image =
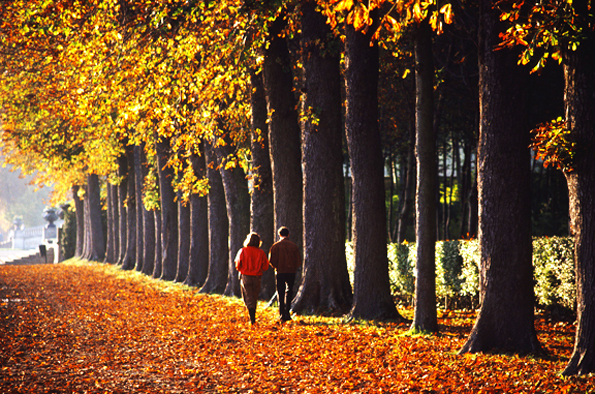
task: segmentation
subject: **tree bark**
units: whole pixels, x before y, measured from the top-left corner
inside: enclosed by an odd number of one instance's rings
[[[415,293],[415,305],[414,318],[411,329],[415,331],[428,332],[436,332],[438,329],[436,303],[436,273],[435,254],[436,232],[436,185],[437,179],[436,136],[434,126],[433,99],[433,78],[434,72],[432,46],[432,30],[428,22],[423,20],[417,28],[415,36],[415,50],[416,110],[416,147],[417,169],[416,204],[416,241],[417,247]]]
[[[481,291],[482,305],[470,336],[460,352],[486,352],[491,351],[522,354],[541,351],[534,326],[534,306],[531,227],[530,214],[530,156],[528,151],[529,135],[526,123],[527,108],[526,91],[528,71],[517,66],[517,54],[507,49],[496,51],[492,50],[499,42],[499,23],[498,12],[492,0],[482,0],[480,4],[479,68],[480,72],[480,134],[478,150],[479,234],[481,254]]]
[[[478,200],[478,191],[477,172],[473,177],[471,188],[469,193],[468,212],[468,228],[467,237],[471,239],[476,237],[478,230],[479,213]]]
[[[572,166],[574,171],[565,173],[569,192],[569,207],[571,232],[574,237],[577,298],[577,314],[578,322],[573,353],[563,373],[565,375],[584,375],[595,372],[595,198],[595,168],[592,155],[595,148],[595,98],[592,94],[595,90],[595,73],[593,69],[595,58],[595,35],[590,27],[582,25],[586,35],[576,51],[568,51],[564,56],[565,92],[565,106],[567,126],[571,133],[571,140],[576,143],[575,157]],[[575,3],[579,15],[588,15],[587,2],[582,0]]]
[[[90,232],[91,234],[90,223],[90,207],[89,200],[88,185],[84,186],[85,193],[83,201],[84,213],[84,236],[82,258],[85,260],[90,260],[91,248],[91,239]]]
[[[87,194],[86,199],[89,205],[89,224],[90,246],[88,259],[94,261],[103,261],[105,254],[105,236],[103,232],[101,208],[99,177],[95,174],[89,174],[87,177]]]
[[[435,201],[434,210],[436,215],[435,226],[436,236],[435,240],[442,240],[447,239],[444,227],[446,221],[447,209],[447,192],[448,188],[447,179],[447,166],[448,138],[446,134],[442,139],[442,179],[440,179],[439,168],[440,155],[438,145],[439,143],[437,138],[439,130],[439,123],[441,108],[443,106],[444,98],[443,89],[438,85],[436,101],[432,96],[433,102],[433,113],[432,117],[433,121],[434,148],[435,174],[436,184],[434,188],[435,192]],[[426,70],[426,75],[433,80],[433,70],[431,77]],[[428,36],[431,37],[431,29],[428,28]],[[422,45],[432,47],[431,40],[428,44]],[[442,195],[444,200],[444,204],[441,204],[441,199]],[[420,39],[416,39],[416,45]]]
[[[143,236],[144,240],[143,245],[143,263],[141,272],[152,277],[155,267],[156,245],[156,234],[155,211],[150,211],[145,208],[144,201],[142,205],[143,219]],[[142,160],[141,172],[143,180],[147,179],[150,169],[144,149],[143,148],[141,156]]]
[[[469,217],[468,213],[470,204],[470,192],[472,183],[471,176],[471,147],[469,141],[464,141],[464,145],[463,149],[464,157],[461,171],[459,173],[459,178],[458,182],[460,189],[460,195],[462,196],[461,207],[461,222],[459,234],[460,239],[468,238],[469,228]]]
[[[222,294],[226,288],[228,272],[228,259],[229,249],[228,245],[229,227],[225,200],[225,196],[220,172],[216,169],[217,163],[217,159],[212,147],[210,144],[205,147],[205,156],[207,168],[207,174],[209,183],[208,206],[209,236],[209,266],[207,278],[200,292]]]
[[[298,121],[297,106],[293,90],[293,78],[291,70],[291,60],[285,37],[280,36],[286,22],[283,14],[276,19],[269,31],[269,46],[266,50],[263,67],[263,76],[269,121],[269,147],[273,181],[275,228],[283,226],[288,227],[292,235],[292,240],[302,249],[302,183],[300,137],[300,129]]]
[[[573,353],[563,372],[563,375],[584,375],[595,372],[595,304],[595,250],[595,227],[592,222],[595,214],[595,202],[593,198],[595,191],[595,172],[589,158],[581,164],[577,158],[576,171],[566,174],[569,192],[570,214],[572,233],[574,237],[577,304],[577,319],[578,323],[575,338]],[[592,153],[595,146],[593,139],[594,131],[591,125],[584,128],[589,128],[590,135],[582,140],[590,139],[588,145],[582,145]]]
[[[106,182],[106,200],[107,222],[106,245],[106,252],[105,254],[104,263],[110,263],[114,260],[115,248],[114,242],[115,238],[114,228],[115,230],[114,221],[113,211],[112,209],[114,197],[113,196],[113,190],[112,185]]]
[[[259,234],[262,242],[261,248],[268,252],[275,239],[273,190],[268,138],[267,111],[262,72],[257,74],[252,71],[251,76],[252,92],[251,96],[252,116],[251,152],[252,166],[252,181],[253,185],[250,204],[250,230]],[[269,299],[274,296],[276,291],[275,274],[273,269],[269,269],[262,275],[260,298]]]
[[[416,168],[415,145],[415,127],[410,127],[410,137],[407,158],[407,167],[404,191],[402,194],[403,198],[403,202],[399,216],[397,242],[401,243],[405,241],[407,237],[407,232],[413,222],[412,215],[414,204],[414,191],[416,187],[416,176],[417,172]]]
[[[113,223],[113,245],[114,249],[112,259],[108,262],[111,264],[116,264],[118,259],[120,250],[119,237],[119,226],[120,228],[119,210],[118,185],[108,184],[112,192],[112,200],[110,206],[111,211],[112,209]]]
[[[209,251],[209,242],[208,238],[209,234],[208,223],[208,201],[206,195],[192,194],[190,197],[190,211],[191,235],[189,269],[185,284],[191,286],[202,286],[206,279],[208,273]],[[206,178],[206,167],[204,154],[204,150],[201,143],[201,150],[200,154],[193,154],[190,158],[194,173],[198,179]]]
[[[125,203],[126,205],[126,247],[124,256],[122,262],[122,269],[127,270],[131,270],[135,268],[136,250],[136,185],[135,160],[134,147],[129,145],[125,148],[126,154],[126,160],[128,168],[127,173],[127,194]]]
[[[380,320],[401,318],[391,297],[388,270],[386,217],[382,151],[378,122],[378,89],[379,59],[378,46],[370,42],[370,36],[355,30],[352,25],[346,25],[346,69],[345,73],[347,106],[346,119],[346,133],[352,173],[352,213],[353,217],[352,234],[355,264],[354,281],[354,301],[350,315],[354,318],[373,319]]]
[[[242,168],[238,165],[232,168],[225,169],[226,158],[233,154],[233,147],[228,139],[226,145],[215,148],[224,189],[225,198],[229,229],[228,274],[226,287],[223,294],[229,296],[241,297],[241,293],[238,270],[236,270],[234,261],[236,253],[243,247],[243,243],[250,230],[250,198],[245,173]]]
[[[155,210],[154,213],[155,235],[155,253],[153,275],[152,273],[153,278],[160,278],[162,274],[162,249],[162,226],[161,219],[162,217],[161,210]]]
[[[444,240],[451,240],[450,229],[453,216],[453,204],[455,185],[455,175],[459,169],[458,162],[459,158],[458,151],[458,145],[455,141],[454,137],[451,132],[452,150],[452,156],[450,162],[450,176],[445,172],[445,176],[448,181],[448,187],[446,196],[447,200],[445,201],[446,205],[447,213],[445,222],[444,227],[445,231],[444,236]]]
[[[118,265],[122,265],[126,251],[127,245],[127,221],[125,201],[126,201],[127,191],[128,167],[126,155],[123,154],[118,157],[118,175],[120,182],[118,186],[118,208],[119,226],[118,243],[119,247],[116,264]]]
[[[394,156],[395,156],[392,152],[388,152],[385,164],[385,170],[388,174],[389,182],[389,188],[387,196],[388,197],[387,228],[387,239],[388,243],[394,243],[395,238],[395,234],[392,230],[395,226],[394,227],[395,219],[395,209],[394,198],[396,186],[395,169],[395,163]]]
[[[189,269],[190,249],[191,239],[189,236],[191,233],[191,227],[190,216],[191,214],[189,202],[183,202],[181,193],[178,193],[178,200],[177,204],[178,210],[178,264],[175,282],[183,283],[186,279]]]
[[[79,257],[83,256],[84,243],[85,235],[85,213],[84,202],[80,198],[78,194],[80,187],[79,185],[75,185],[72,189],[73,198],[75,206],[76,216],[77,230],[76,228],[77,234],[75,256]]]
[[[144,210],[143,216],[144,214],[143,222],[144,226],[143,231],[144,240],[143,255],[143,266],[141,272],[149,276],[152,276],[155,268],[156,244],[156,234],[155,211]]]
[[[307,118],[302,124],[302,153],[304,217],[304,266],[301,286],[295,298],[292,309],[297,313],[304,312],[310,313],[321,312],[343,315],[350,310],[352,303],[352,293],[347,268],[345,252],[345,199],[343,175],[341,85],[339,43],[327,40],[331,33],[324,16],[316,11],[316,2],[308,1],[302,5],[302,59],[304,66],[305,95],[302,112]]]
[[[118,260],[119,255],[121,246],[120,245],[120,236],[119,238],[120,230],[120,218],[118,190],[118,185],[110,185],[112,192],[112,198],[111,207],[113,218],[113,223],[114,227],[113,230],[114,252],[113,256],[110,262],[112,264],[116,264]]]
[[[174,172],[172,168],[167,165],[171,151],[170,142],[169,138],[161,138],[157,135],[156,149],[158,161],[159,186],[160,194],[161,216],[161,241],[162,253],[161,274],[160,278],[164,280],[174,280],[177,272],[178,244],[178,209],[175,200],[175,194],[172,183],[174,176]]]
[[[144,234],[144,217],[146,209],[145,210],[143,199],[143,189],[144,177],[142,173],[144,144],[141,146],[134,146],[134,161],[135,183],[136,228],[135,265],[134,269],[141,272],[144,264],[144,247],[145,243]]]

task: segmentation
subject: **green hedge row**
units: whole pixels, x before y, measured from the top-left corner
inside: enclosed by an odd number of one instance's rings
[[[467,307],[473,308],[478,305],[479,283],[479,267],[480,257],[478,239],[470,240],[441,241],[436,243],[436,280],[437,302],[444,307],[454,308]],[[567,237],[545,237],[533,239],[533,259],[536,302],[541,307],[561,307],[571,310],[575,310],[575,281],[572,239]],[[399,302],[405,305],[411,305],[414,294],[416,246],[413,242],[409,244],[388,244],[389,273],[392,293]],[[347,243],[346,248],[349,270],[353,273],[353,252],[351,244]]]

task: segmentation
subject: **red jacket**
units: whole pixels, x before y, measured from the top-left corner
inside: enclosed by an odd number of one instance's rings
[[[243,275],[257,276],[261,276],[263,272],[268,269],[269,263],[265,253],[262,249],[252,246],[248,246],[240,249],[237,254],[235,260],[236,269]]]

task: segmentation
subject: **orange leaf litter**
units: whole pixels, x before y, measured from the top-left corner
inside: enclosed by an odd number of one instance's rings
[[[137,273],[125,273],[112,266],[85,262],[53,265],[0,266],[0,393],[408,393],[517,393],[551,392],[584,393],[595,390],[594,377],[563,378],[559,375],[572,351],[574,328],[572,324],[536,321],[539,338],[549,355],[541,358],[493,355],[457,355],[473,323],[474,313],[441,312],[440,324],[441,334],[434,336],[403,336],[408,325],[392,323],[371,323],[343,324],[339,319],[299,316],[282,326],[277,322],[275,309],[259,304],[256,327],[250,326],[241,299],[199,294],[197,289],[151,279]]]

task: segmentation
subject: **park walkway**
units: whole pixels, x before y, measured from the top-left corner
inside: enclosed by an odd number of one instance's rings
[[[38,249],[30,249],[26,250],[16,249],[4,249],[0,248],[0,265],[11,264],[19,261],[25,259],[32,257],[40,253]]]
[[[545,325],[540,328],[540,339],[550,345],[551,359],[472,355],[460,356],[456,354],[470,329],[474,317],[467,314],[441,318],[442,335],[436,337],[402,336],[408,327],[394,324],[341,324],[339,319],[315,317],[298,317],[283,326],[279,325],[273,309],[259,306],[256,327],[249,326],[240,300],[219,296],[199,295],[196,290],[172,283],[153,280],[135,272],[123,272],[116,267],[81,262],[22,266],[0,266],[0,393],[373,393],[426,392],[445,393],[480,392],[582,392],[593,385],[592,379],[561,379],[558,374],[572,348],[572,332],[564,326]]]

